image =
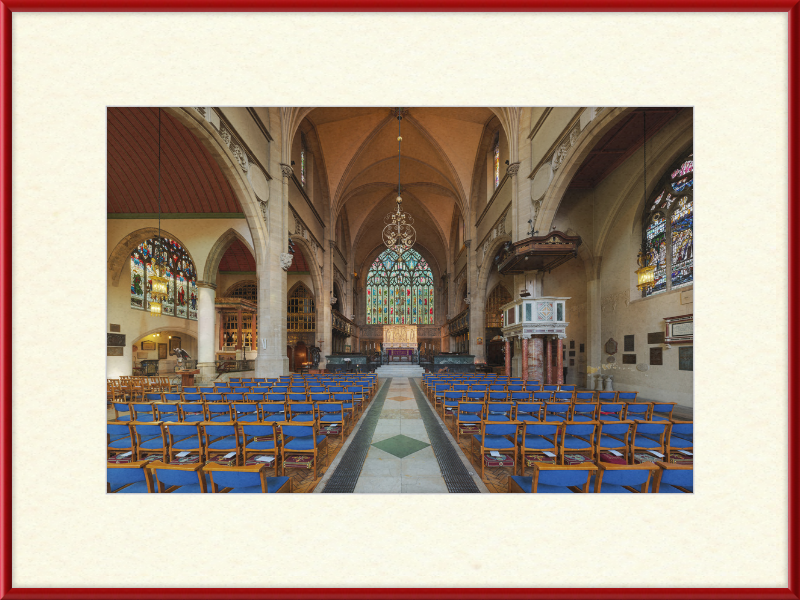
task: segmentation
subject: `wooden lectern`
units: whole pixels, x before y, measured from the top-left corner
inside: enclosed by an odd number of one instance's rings
[[[194,370],[190,370],[176,371],[176,373],[181,375],[181,384],[182,388],[186,387],[190,387],[194,386],[194,375],[200,373],[199,369]]]

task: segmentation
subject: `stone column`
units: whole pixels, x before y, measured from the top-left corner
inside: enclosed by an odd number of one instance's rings
[[[540,382],[544,382],[544,342],[541,336],[534,336],[532,340],[533,344],[533,370],[531,378]]]
[[[511,374],[511,351],[510,338],[504,338],[505,344],[505,376],[510,378]]]
[[[552,338],[547,335],[546,342],[547,371],[546,379],[545,384],[553,384],[553,367]]]
[[[485,337],[485,306],[484,295],[477,288],[478,274],[477,253],[471,250],[471,240],[466,240],[465,244],[467,256],[467,292],[470,298],[470,315],[469,319],[470,337],[467,352],[475,356],[475,362],[485,362],[485,339],[482,345],[477,345],[477,339]]]
[[[528,380],[528,352],[529,336],[523,334],[522,341],[522,361],[521,376],[524,383]]]
[[[198,295],[197,309],[198,317],[198,368],[200,372],[198,376],[198,382],[205,383],[212,381],[216,378],[215,359],[215,317],[216,313],[215,306],[215,293],[216,285],[204,282],[197,281]]]
[[[587,282],[587,341],[586,345],[587,357],[587,385],[589,382],[589,375],[598,375],[602,366],[601,316],[601,287],[600,278]]]
[[[556,358],[556,367],[557,371],[556,376],[556,381],[559,385],[564,383],[563,376],[563,341],[560,337],[557,339],[556,350],[557,355]]]

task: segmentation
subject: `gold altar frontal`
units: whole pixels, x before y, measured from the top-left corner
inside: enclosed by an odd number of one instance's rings
[[[384,348],[417,348],[417,326],[413,325],[392,325],[383,327],[383,336]]]

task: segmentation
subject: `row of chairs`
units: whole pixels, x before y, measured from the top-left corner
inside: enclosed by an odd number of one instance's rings
[[[550,464],[538,462],[534,463],[532,477],[510,476],[508,483],[508,491],[512,493],[649,493],[693,493],[693,466],[659,461],[634,465],[623,465],[598,461],[571,466]]]
[[[217,463],[227,466],[243,466],[273,463],[277,477],[279,464],[283,476],[287,467],[312,468],[316,480],[319,455],[322,449],[327,457],[327,437],[323,428],[332,425],[344,431],[346,417],[340,404],[337,411],[321,410],[320,416],[306,422],[247,423],[208,421],[191,423],[139,422],[107,424],[107,462],[112,465],[155,459],[167,464],[200,464]]]
[[[117,379],[111,378],[107,380],[107,399],[110,403],[115,400],[121,400],[141,398],[148,392],[170,392],[177,388],[167,376],[123,376]]]
[[[461,384],[435,383],[428,391],[428,399],[435,399],[442,396],[447,392],[460,392],[464,398],[478,398],[481,393],[485,398],[504,399],[512,399],[551,400],[574,401],[637,402],[638,392],[602,392],[570,390],[566,389],[558,390],[533,390],[521,385]],[[559,386],[564,388],[573,386]]]
[[[281,385],[267,386],[255,386],[249,387],[239,386],[235,387],[225,386],[210,386],[184,387],[181,393],[195,394],[200,393],[236,393],[240,394],[255,393],[293,393],[298,394],[336,392],[343,392],[353,388],[363,389],[368,396],[372,396],[372,390],[369,383],[360,382],[358,383],[353,382],[345,384],[333,386],[285,386]]]
[[[267,477],[267,464],[234,467],[215,464],[170,464],[159,461],[138,461],[128,463],[115,464],[111,463],[107,465],[107,492],[112,493],[292,493],[291,480],[287,477]]]
[[[282,400],[229,402],[207,402],[197,401],[138,403],[114,403],[115,418],[111,422],[119,423],[134,422],[189,422],[210,421],[265,422],[307,420],[301,416],[309,412],[319,414],[318,406],[339,405],[350,420],[357,420],[363,412],[363,402],[354,398],[352,394],[334,394],[332,398],[328,395],[313,395],[312,401],[307,401],[303,398],[296,402]]]
[[[468,411],[474,413],[481,407],[483,415],[494,415],[496,421],[514,419],[522,421],[590,421],[595,420],[618,421],[628,419],[636,419],[660,421],[671,421],[675,403],[647,402],[603,402],[537,401],[531,400],[526,397],[515,398],[508,400],[490,397],[488,401],[477,394],[464,400],[459,392],[445,392],[445,395],[436,399],[434,406],[446,423],[447,417]]]
[[[475,415],[467,412],[465,420],[457,420],[456,425],[459,434],[471,435],[471,455],[480,461],[482,478],[486,467],[511,467],[513,472],[519,467],[520,475],[524,475],[525,467],[541,462],[563,465],[573,462],[600,461],[630,465],[642,462],[652,462],[660,458],[668,462],[687,463],[693,460],[693,422],[659,422],[638,420],[609,422],[599,421],[570,421],[548,422],[497,421],[490,418],[477,420]]]

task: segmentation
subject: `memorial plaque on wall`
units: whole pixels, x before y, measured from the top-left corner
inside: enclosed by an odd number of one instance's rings
[[[634,354],[623,354],[623,364],[636,364],[636,355]]]
[[[634,347],[634,335],[624,335],[624,352],[633,352],[635,348]]]
[[[663,365],[663,349],[660,347],[650,348],[650,360],[649,365]]]
[[[108,346],[107,349],[107,356],[123,356],[124,347],[114,346]]]
[[[686,347],[679,347],[679,370],[693,371],[693,346]]]
[[[126,338],[125,334],[113,333],[107,333],[107,346],[118,346],[125,347],[125,339]]]
[[[647,340],[648,338],[648,344],[664,344],[664,332],[655,332],[653,333],[648,333]]]
[[[118,324],[109,324],[109,330],[113,333],[119,333],[121,330],[121,326]]]

